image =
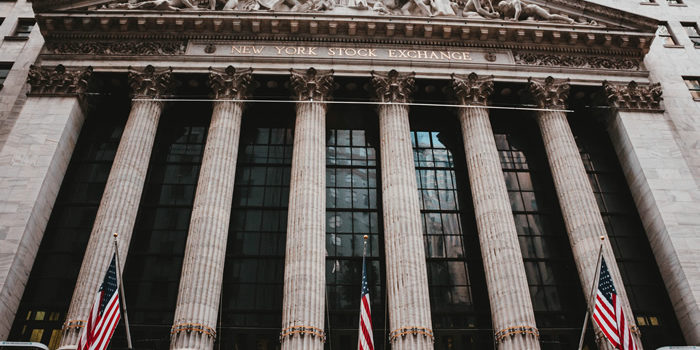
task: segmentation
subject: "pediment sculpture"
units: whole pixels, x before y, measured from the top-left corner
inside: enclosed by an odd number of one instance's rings
[[[583,19],[573,19],[564,14],[558,14],[538,5],[522,0],[140,0],[130,0],[126,2],[118,2],[109,4],[106,8],[117,9],[136,9],[174,11],[187,10],[258,11],[319,12],[325,12],[341,14],[368,14],[422,16],[474,17],[517,21],[532,20],[565,23],[572,23],[597,24]]]

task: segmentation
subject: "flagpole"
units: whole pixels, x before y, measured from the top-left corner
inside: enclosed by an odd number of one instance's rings
[[[132,344],[129,325],[126,303],[125,299],[125,294],[124,290],[123,283],[121,283],[122,277],[122,273],[119,260],[118,245],[117,239],[118,235],[116,232],[113,234],[114,238],[114,243],[116,262],[117,278],[117,282],[119,286],[121,295],[120,299],[122,307],[124,313],[124,317],[126,332],[127,341],[128,349],[132,350]]]
[[[592,283],[591,292],[587,300],[587,312],[586,312],[582,328],[582,330],[578,347],[578,350],[582,350],[588,319],[591,313],[591,307],[593,299],[596,294],[595,292],[598,278],[600,270],[600,266],[602,258],[603,247],[603,243],[605,239],[605,236],[600,236],[601,243],[600,245],[594,277]]]

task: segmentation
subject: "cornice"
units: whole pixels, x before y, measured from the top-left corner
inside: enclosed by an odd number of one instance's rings
[[[548,22],[493,20],[462,18],[436,18],[356,16],[296,13],[262,12],[254,13],[226,13],[206,11],[184,12],[123,11],[107,10],[79,13],[44,13],[36,16],[47,43],[58,40],[67,39],[121,40],[125,39],[172,40],[237,40],[241,39],[346,42],[382,42],[455,46],[473,46],[530,50],[541,49],[563,51],[631,55],[643,55],[648,49],[655,33],[609,28],[586,24],[565,24]]]

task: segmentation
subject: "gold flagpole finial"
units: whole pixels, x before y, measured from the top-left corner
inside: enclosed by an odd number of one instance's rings
[[[118,233],[114,232],[113,235],[113,237],[117,238],[118,237]]]
[[[368,238],[368,235],[364,235],[363,238],[365,241],[368,240],[369,236]]]
[[[604,241],[605,240],[605,236],[601,235],[600,238],[601,241]]]

